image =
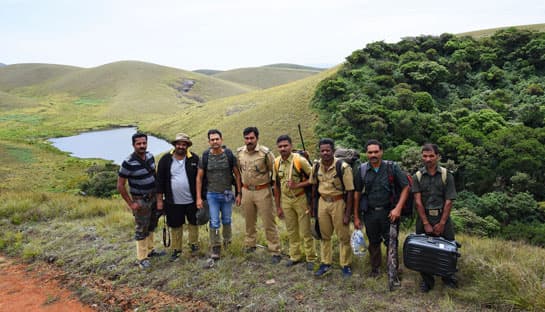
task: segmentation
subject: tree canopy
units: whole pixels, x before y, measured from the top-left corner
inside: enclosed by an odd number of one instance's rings
[[[331,137],[341,145],[362,150],[367,140],[372,138],[381,140],[388,149],[411,141],[415,147],[427,142],[438,143],[442,151],[442,161],[453,161],[458,167],[456,174],[457,187],[480,195],[495,191],[506,192],[522,188],[521,180],[528,182],[524,192],[530,192],[536,200],[545,200],[545,104],[545,33],[510,28],[499,31],[490,37],[479,40],[447,34],[405,38],[397,43],[374,42],[348,56],[346,62],[337,74],[321,82],[311,103],[321,116],[316,130],[320,137]],[[402,161],[400,153],[389,153],[397,160]]]

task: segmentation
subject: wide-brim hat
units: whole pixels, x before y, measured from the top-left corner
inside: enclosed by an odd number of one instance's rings
[[[174,145],[177,143],[175,142],[182,141],[188,143],[189,146],[193,145],[192,144],[192,142],[190,138],[187,134],[183,133],[177,133],[175,139],[171,141],[171,144]]]

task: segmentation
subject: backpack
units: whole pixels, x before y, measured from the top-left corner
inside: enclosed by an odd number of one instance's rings
[[[232,184],[235,188],[235,194],[239,192],[237,188],[236,182],[236,178],[232,172],[234,167],[236,163],[236,160],[234,155],[232,151],[228,148],[224,147],[224,151],[228,159],[229,166],[231,171],[232,179]],[[203,190],[205,185],[207,185],[206,180],[206,175],[208,164],[208,160],[210,152],[210,148],[203,152],[202,158],[204,175],[203,176]]]
[[[340,148],[340,147],[336,149],[333,156],[349,164],[352,169],[353,177],[355,177],[357,173],[360,168],[361,163],[360,159],[360,155],[358,151],[354,149]]]
[[[345,188],[343,178],[344,171],[342,167],[344,160],[340,159],[336,162],[336,173],[341,183],[342,187],[342,191],[344,192]],[[316,189],[316,193],[319,197],[319,195],[317,191],[319,182],[317,177],[320,166],[320,162],[318,162],[314,165],[313,172],[313,177],[316,182],[314,185]]]
[[[388,176],[388,181],[390,185],[390,189],[392,190],[391,198],[390,200],[393,206],[398,202],[400,195],[402,190],[396,182],[395,184],[395,177],[393,173],[393,167],[394,161],[384,160],[383,161],[386,165]],[[414,201],[414,197],[413,193],[409,191],[409,193],[404,205],[402,208],[401,215],[405,217],[411,217],[413,214]],[[369,163],[365,161],[360,167],[360,176],[365,183],[365,178],[369,167]],[[402,171],[406,175],[408,180],[409,190],[412,188],[413,182],[412,176],[406,172]]]
[[[294,153],[293,162],[293,167],[296,172],[302,177],[301,181],[305,181],[310,177],[306,175],[306,173],[302,170],[301,159],[301,155],[297,153]],[[307,203],[310,205],[311,204],[312,186],[313,185],[309,185],[305,187],[304,188],[305,194],[307,199]],[[279,168],[280,164],[281,156],[279,156],[275,158],[274,167],[275,172],[278,173]],[[278,178],[276,181],[278,187],[280,187],[280,181]]]

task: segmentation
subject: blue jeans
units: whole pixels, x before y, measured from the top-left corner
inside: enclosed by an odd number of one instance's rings
[[[210,229],[220,229],[220,211],[221,213],[221,224],[226,225],[230,225],[232,221],[232,200],[226,201],[226,197],[223,193],[207,192],[207,196],[206,194],[210,212]]]

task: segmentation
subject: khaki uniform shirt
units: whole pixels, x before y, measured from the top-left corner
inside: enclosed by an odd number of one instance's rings
[[[247,150],[247,146],[243,146],[237,149],[237,163],[241,173],[242,183],[245,185],[256,186],[270,183],[274,164],[274,155],[267,147],[257,144],[255,150],[251,152]]]
[[[447,174],[446,184],[443,183],[441,175],[441,171],[438,166],[436,172],[433,176],[428,173],[425,167],[419,170],[422,174],[421,180],[419,182],[416,173],[413,177],[412,193],[421,193],[422,202],[426,210],[435,209],[443,209],[446,199],[453,200],[457,197],[453,175],[449,171]]]
[[[341,168],[342,168],[343,175],[342,180],[344,184],[345,189],[343,190],[341,181],[340,180],[341,177],[337,177],[336,164],[339,161],[336,157],[331,165],[326,172],[325,167],[321,161],[317,174],[314,173],[316,166],[313,167],[313,171],[311,175],[310,182],[311,184],[315,184],[319,181],[318,191],[320,195],[324,196],[328,196],[332,197],[344,194],[345,192],[354,190],[353,176],[351,166],[345,162],[344,162]]]
[[[290,194],[293,196],[300,194],[303,190],[303,188],[293,189],[289,189],[287,184],[290,180],[295,183],[298,183],[305,180],[306,178],[311,176],[312,167],[306,158],[302,157],[297,154],[291,153],[288,159],[284,160],[279,156],[279,162],[278,171],[275,167],[272,180],[276,182],[278,180],[280,181],[281,189],[281,194]],[[300,169],[296,169],[294,162],[294,160],[297,156],[298,162],[300,165]],[[291,180],[290,177],[290,172],[291,174]]]

